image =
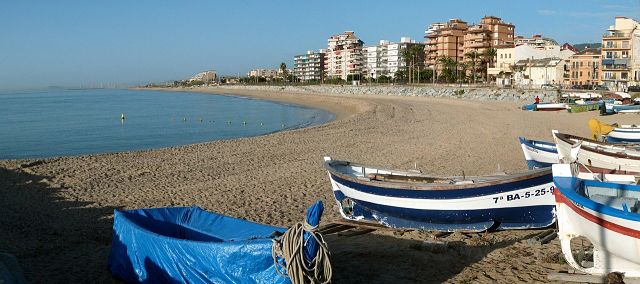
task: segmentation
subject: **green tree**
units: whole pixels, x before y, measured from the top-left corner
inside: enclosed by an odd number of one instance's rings
[[[279,69],[282,75],[282,78],[287,78],[286,70],[287,66],[283,61],[279,66]]]
[[[489,48],[485,50],[484,51],[482,55],[482,56],[484,59],[488,64],[486,68],[486,75],[485,77],[488,82],[489,80],[489,76],[488,71],[489,67],[493,67],[494,60],[497,54],[497,49],[493,48]]]
[[[476,82],[476,62],[480,55],[478,52],[474,51],[471,51],[465,54],[465,56],[471,60],[471,72],[472,78],[474,85]]]
[[[458,63],[453,59],[449,57],[442,57],[437,59],[437,61],[442,64],[443,68],[440,78],[444,78],[445,81],[451,83],[451,82],[455,82],[457,78],[456,69],[458,65]]]
[[[413,78],[415,75],[415,66],[421,62],[424,54],[424,47],[420,45],[411,45],[402,51],[402,56],[407,66],[409,76],[408,77],[408,83],[412,83],[414,81]]]

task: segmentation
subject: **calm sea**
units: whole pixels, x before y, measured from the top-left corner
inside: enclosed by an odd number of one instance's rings
[[[147,149],[197,143],[207,141],[255,136],[324,123],[333,119],[333,114],[320,110],[254,99],[206,94],[174,92],[109,89],[77,90],[65,90],[58,89],[39,92],[24,92],[0,93],[0,159],[13,159],[77,155]],[[122,113],[126,119],[121,120]]]

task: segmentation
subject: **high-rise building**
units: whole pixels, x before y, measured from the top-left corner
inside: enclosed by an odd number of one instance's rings
[[[392,42],[385,40],[381,40],[378,45],[374,46],[365,47],[365,55],[366,61],[365,76],[371,78],[376,79],[381,76],[394,78],[397,71],[409,72],[408,68],[412,67],[412,71],[424,70],[424,50],[425,44],[416,42],[407,37],[402,37],[400,42]],[[414,53],[415,57],[408,60],[405,57],[405,52],[412,49],[419,51]]]
[[[464,37],[464,54],[466,54],[474,51],[481,54],[488,48],[509,48],[514,46],[514,34],[515,26],[512,24],[504,22],[502,19],[494,16],[486,16],[482,18],[480,23],[468,27],[467,31]]]
[[[327,78],[339,78],[343,80],[347,80],[350,77],[357,79],[362,76],[364,64],[363,47],[364,42],[357,37],[353,31],[345,31],[344,33],[331,36],[328,40],[328,48],[325,54],[325,64],[324,68]]]
[[[427,46],[425,50],[426,57],[425,64],[430,67],[437,66],[440,71],[443,67],[438,64],[438,58],[448,57],[453,59],[457,62],[470,61],[472,60],[465,58],[465,54],[473,52],[481,54],[488,48],[509,48],[514,46],[514,39],[515,25],[505,22],[500,18],[493,16],[486,16],[481,19],[480,23],[469,26],[466,22],[459,19],[452,19],[445,23],[437,23],[431,24],[425,32],[426,42]]]
[[[323,81],[323,76],[325,64],[325,51],[322,49],[317,52],[313,51],[308,51],[304,54],[300,55],[296,55],[294,58],[294,76],[297,78],[295,79],[303,82],[316,81]]]
[[[445,23],[432,23],[425,32],[426,43],[425,54],[425,64],[431,68],[435,68],[437,66],[440,71],[443,67],[437,62],[441,58],[448,57],[453,59],[457,62],[462,62],[464,59],[464,37],[467,31],[468,27],[466,22],[459,19],[451,19]]]
[[[206,83],[214,82],[217,78],[217,75],[215,70],[209,70],[207,71],[201,72],[195,75],[188,80],[191,81],[200,81]]]
[[[629,86],[640,85],[640,23],[628,17],[619,16],[615,18],[615,24],[609,27],[607,33],[603,34],[602,38],[601,59],[602,59],[601,66],[602,67],[601,78],[602,84],[612,90],[624,90]]]
[[[573,55],[569,58],[568,71],[568,78],[565,78],[565,84],[570,86],[577,85],[598,85],[600,76],[601,50],[599,49],[585,49]]]

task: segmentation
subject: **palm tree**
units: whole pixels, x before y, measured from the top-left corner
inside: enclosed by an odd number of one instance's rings
[[[453,82],[455,81],[457,76],[456,74],[456,70],[458,63],[453,59],[449,57],[442,57],[437,59],[437,61],[443,65],[443,71],[442,76],[444,76],[446,81],[449,82]]]
[[[286,77],[286,69],[287,67],[285,63],[283,62],[282,62],[279,67],[280,70],[282,74],[284,80]]]
[[[418,62],[423,56],[424,52],[424,47],[417,45],[412,45],[402,51],[402,56],[408,68],[407,73],[411,75],[407,77],[410,84],[413,80],[415,70],[415,66]]]
[[[494,58],[495,58],[497,54],[497,50],[495,48],[491,48],[491,47],[483,51],[482,57],[484,57],[484,60],[488,63],[486,71],[486,80],[489,81],[488,69],[493,66]]]
[[[471,51],[465,54],[465,56],[471,60],[472,76],[474,85],[476,82],[476,59],[481,55],[477,52],[475,51]]]

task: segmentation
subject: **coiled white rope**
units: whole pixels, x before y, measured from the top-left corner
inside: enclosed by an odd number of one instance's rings
[[[283,276],[288,276],[293,284],[313,283],[316,284],[325,284],[330,282],[332,277],[332,270],[329,257],[330,253],[322,236],[317,230],[317,226],[312,226],[305,222],[299,222],[289,229],[281,236],[273,240],[272,255],[276,271]],[[312,262],[307,266],[304,256],[304,233],[307,232],[318,242],[318,250]],[[285,266],[278,262],[277,257],[284,258]]]

